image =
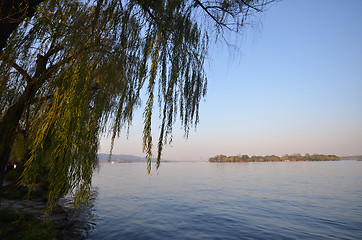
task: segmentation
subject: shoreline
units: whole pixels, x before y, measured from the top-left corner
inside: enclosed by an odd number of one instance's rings
[[[303,156],[299,153],[295,154],[290,155],[286,154],[283,156],[270,155],[262,156],[253,156],[249,157],[249,156],[245,154],[243,155],[240,154],[236,156],[228,156],[221,154],[214,157],[209,158],[209,162],[297,162],[301,161],[303,162],[310,161],[314,162],[315,161],[336,161],[341,160],[341,157],[334,155],[317,154],[309,155],[311,154],[306,154]]]
[[[2,197],[0,211],[3,213],[12,214],[20,217],[19,220],[26,216],[30,216],[35,220],[40,221],[40,223],[45,223],[49,221],[54,224],[54,231],[56,231],[59,239],[68,240],[82,240],[86,238],[81,233],[74,225],[74,219],[71,214],[71,211],[66,209],[65,207],[58,203],[56,205],[51,213],[46,212],[46,201],[40,198],[31,200],[27,199],[15,199],[4,197]],[[13,184],[11,181],[4,181],[3,187]]]
[[[255,163],[276,162],[274,163],[281,162],[330,162],[347,161],[351,161],[349,160],[323,160],[325,161],[317,160],[282,160],[280,161],[209,161],[207,162],[214,163]],[[362,160],[351,160],[354,161],[362,161]]]
[[[8,210],[20,215],[31,214],[35,216],[39,220],[43,222],[49,221],[55,224],[55,229],[63,240],[82,240],[86,238],[73,226],[73,221],[69,213],[62,207],[58,203],[52,213],[50,214],[45,211],[46,205],[45,201],[25,200],[15,200],[3,198],[1,200],[1,211]]]

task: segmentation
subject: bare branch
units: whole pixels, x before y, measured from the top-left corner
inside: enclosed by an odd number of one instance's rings
[[[258,12],[262,12],[262,10],[258,8],[256,8],[256,7],[251,5],[245,1],[243,0],[240,1],[248,7],[253,9]]]
[[[79,52],[75,52],[66,57],[55,64],[49,67],[42,76],[43,79],[46,79],[53,73],[62,65],[68,62],[77,55],[79,54]]]
[[[75,52],[64,58],[55,64],[51,66],[47,69],[46,69],[44,73],[41,77],[43,78],[41,79],[45,79],[47,78],[56,71],[59,67],[73,59],[73,58],[77,56],[81,53],[95,46],[96,45],[91,45],[89,46],[84,48],[80,50]]]
[[[32,79],[26,71],[21,67],[13,61],[9,59],[4,60],[5,59],[3,59],[5,63],[10,67],[13,67],[15,69],[21,74],[28,84],[30,83]]]
[[[227,13],[233,17],[234,18],[235,16],[236,15],[227,9],[220,6],[206,6],[206,9],[217,9]]]
[[[218,25],[225,27],[230,30],[233,30],[231,29],[225,24],[221,22],[213,15],[208,11],[207,7],[204,6],[199,0],[195,0],[196,3],[211,17],[216,23]]]

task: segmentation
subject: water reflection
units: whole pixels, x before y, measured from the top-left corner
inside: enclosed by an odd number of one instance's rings
[[[95,202],[98,197],[98,187],[92,187],[90,198],[88,204],[83,206],[79,208],[75,208],[73,201],[74,198],[70,195],[68,195],[58,200],[58,204],[65,210],[68,217],[68,221],[66,225],[65,229],[70,232],[72,240],[75,237],[83,238],[87,238],[90,233],[95,229],[98,218],[95,212],[94,208]]]
[[[240,239],[358,239],[362,234],[362,174],[362,162],[342,162],[300,163],[245,163],[237,164],[181,163],[168,163],[162,165],[159,174],[147,175],[145,164],[103,164],[99,173],[94,175],[95,190],[90,205],[77,214],[84,222],[79,227],[88,239]]]

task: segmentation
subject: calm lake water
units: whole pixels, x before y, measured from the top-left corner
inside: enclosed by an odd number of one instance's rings
[[[88,239],[255,239],[362,239],[362,162],[352,161],[339,161],[335,162],[289,162],[267,163],[163,163],[158,173],[153,171],[152,176],[147,176],[145,164],[134,163],[116,164],[103,163],[99,172],[94,177],[94,184],[97,194],[91,209],[93,216],[90,220],[94,228],[88,235]]]

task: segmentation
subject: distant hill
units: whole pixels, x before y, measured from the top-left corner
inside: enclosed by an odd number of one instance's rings
[[[111,159],[111,161],[121,163],[133,163],[142,162],[146,162],[146,158],[133,155],[114,154],[112,154]],[[108,161],[109,157],[109,154],[100,153],[98,154],[99,160],[100,162],[104,162]],[[157,160],[154,158],[153,157],[152,162],[154,162]],[[160,160],[163,162],[168,162],[165,160]]]
[[[132,155],[122,155],[112,154],[111,159],[111,161],[118,162],[146,162],[146,158],[144,157],[140,157]],[[100,162],[103,162],[108,161],[109,157],[109,154],[99,153],[98,155]]]
[[[341,157],[341,160],[362,160],[362,155],[355,155],[351,156],[345,156]]]

